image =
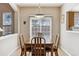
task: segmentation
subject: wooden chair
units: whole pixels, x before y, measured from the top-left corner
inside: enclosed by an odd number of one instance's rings
[[[47,54],[48,52],[48,54],[51,53],[51,56],[53,56],[53,50],[50,50],[54,48],[52,48],[53,46],[52,44],[52,47],[46,47],[45,49]],[[41,32],[39,32],[37,33],[38,37],[43,37],[45,35]],[[50,52],[50,51],[51,51],[52,52]]]
[[[33,37],[31,41],[31,48],[32,56],[45,56],[46,55],[45,46],[46,41],[45,40],[43,37]]]
[[[53,43],[53,47],[55,54],[55,56],[58,56],[58,48],[60,39],[59,35],[60,34],[56,35],[56,39],[54,45]]]
[[[19,37],[20,42],[21,52],[20,56],[24,56],[22,55],[26,56],[26,49],[24,41],[24,37],[25,36],[21,35]]]

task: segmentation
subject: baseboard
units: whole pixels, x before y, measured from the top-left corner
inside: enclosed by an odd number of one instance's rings
[[[62,47],[59,48],[68,56],[72,56],[69,52]]]
[[[8,56],[12,56],[14,52],[15,54],[16,52],[19,47],[17,47],[11,51],[8,55]],[[16,56],[17,56],[17,55],[16,54]]]

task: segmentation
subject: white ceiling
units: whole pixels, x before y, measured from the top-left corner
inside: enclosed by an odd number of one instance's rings
[[[41,4],[37,3],[16,3],[16,5],[18,5],[20,7],[38,7],[40,4],[40,7],[61,7],[62,4],[63,6],[63,3],[39,3]]]

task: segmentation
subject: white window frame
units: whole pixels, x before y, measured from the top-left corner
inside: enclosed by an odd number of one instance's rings
[[[47,17],[51,17],[51,19],[50,19],[50,42],[47,42],[47,43],[52,43],[52,37],[53,35],[52,35],[53,30],[52,29],[53,27],[52,27],[54,25],[52,24],[53,22],[52,22],[53,21],[53,17],[49,15],[43,15]],[[33,18],[31,19],[30,17],[34,17],[35,15],[31,15],[31,16],[29,16],[29,19],[30,19],[30,43],[32,38],[32,20]],[[35,18],[34,18],[35,19]]]

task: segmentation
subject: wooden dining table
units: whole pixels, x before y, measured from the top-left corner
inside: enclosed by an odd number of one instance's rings
[[[53,56],[53,43],[44,43],[46,44],[42,44],[42,46],[45,45],[45,48],[46,52],[51,52],[51,56]],[[27,43],[25,43],[26,51],[27,52],[31,52],[31,46],[35,44]],[[38,43],[38,45],[39,45],[39,44]]]

